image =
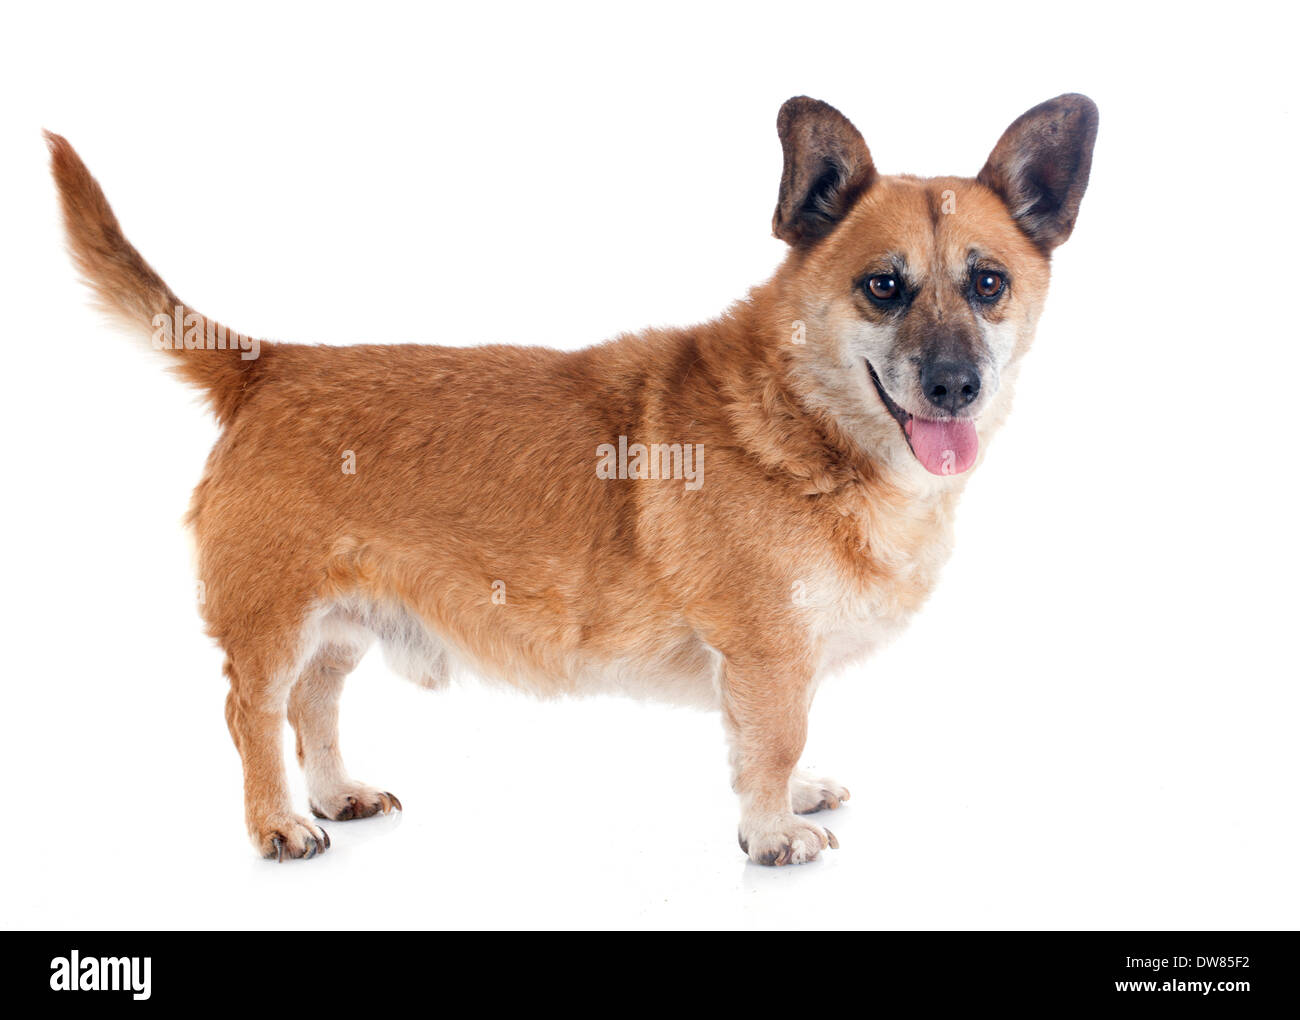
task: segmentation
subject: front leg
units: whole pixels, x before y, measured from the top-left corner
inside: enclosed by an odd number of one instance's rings
[[[723,716],[730,740],[733,783],[741,802],[739,844],[752,860],[763,865],[780,865],[813,861],[825,847],[839,848],[832,832],[796,815],[790,788],[805,743],[812,688],[812,668],[805,657],[791,657],[788,651],[781,655],[727,659],[723,673]]]

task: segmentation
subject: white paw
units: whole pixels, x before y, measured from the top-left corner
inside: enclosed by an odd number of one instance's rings
[[[310,807],[317,817],[338,821],[353,820],[372,816],[381,812],[387,814],[393,810],[402,810],[401,802],[395,795],[361,783],[347,782],[327,789],[309,791]]]
[[[850,791],[832,779],[816,777],[801,769],[795,772],[790,781],[790,791],[793,811],[797,814],[806,814],[824,810],[834,810],[850,798]]]
[[[816,859],[824,848],[838,849],[838,841],[829,830],[791,814],[742,823],[739,838],[741,849],[756,863],[772,866],[805,863]]]
[[[262,857],[279,861],[289,858],[310,858],[322,853],[330,847],[330,840],[324,829],[295,814],[285,813],[272,813],[250,827],[254,843]]]

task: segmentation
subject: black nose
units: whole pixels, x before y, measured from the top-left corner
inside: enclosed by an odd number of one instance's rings
[[[925,395],[932,405],[950,414],[956,414],[975,400],[980,391],[980,377],[974,363],[945,360],[936,360],[924,363],[921,372],[921,385]]]

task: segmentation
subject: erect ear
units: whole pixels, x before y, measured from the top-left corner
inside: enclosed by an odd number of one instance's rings
[[[829,233],[877,175],[868,149],[861,135],[848,119],[826,103],[806,97],[794,97],[785,102],[778,115],[777,126],[784,153],[784,166],[777,207],[773,219],[773,234],[794,246],[807,246]]]
[[[1065,241],[1072,231],[1089,176],[1098,119],[1097,107],[1088,97],[1078,94],[1066,94],[1042,103],[1023,114],[1006,130],[976,179],[1000,195],[1022,230],[1044,251],[1049,251]]]

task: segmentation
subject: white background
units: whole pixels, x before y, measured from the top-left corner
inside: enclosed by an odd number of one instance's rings
[[[1296,663],[1297,294],[1294,65],[1282,5],[1067,6],[709,5],[399,7],[221,3],[205,13],[178,5],[24,5],[4,15],[2,160],[4,647],[1,753],[9,823],[1,846],[5,927],[251,927],[298,932],[330,927],[1295,928],[1300,921]],[[853,789],[852,803],[828,818],[843,848],[804,868],[760,869],[742,858],[717,717],[614,699],[546,704],[473,686],[431,696],[393,677],[374,654],[350,680],[343,708],[344,753],[354,774],[402,796],[404,816],[328,826],[335,846],[322,859],[279,866],[256,859],[243,831],[239,763],[224,724],[220,655],[200,629],[181,517],[216,430],[190,392],[91,310],[62,250],[40,127],[65,133],[101,180],[130,238],[184,299],[247,334],[301,341],[533,342],[573,348],[649,324],[685,324],[712,316],[775,268],[783,249],[768,233],[781,168],[774,115],[790,94],[828,99],[860,126],[883,172],[975,173],[1004,127],[1028,106],[1067,90],[1090,93],[1102,111],[1092,180],[1074,237],[1056,256],[1053,290],[1011,419],[966,492],[954,558],[928,608],[890,649],[821,690],[806,758]]]

